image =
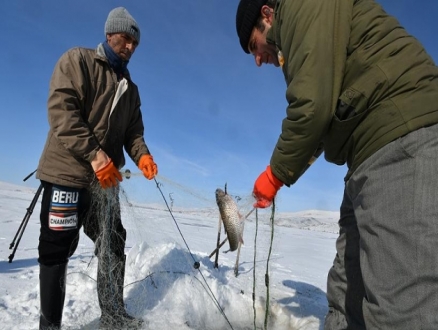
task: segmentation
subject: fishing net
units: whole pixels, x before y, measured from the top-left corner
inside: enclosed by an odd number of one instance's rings
[[[96,189],[93,193],[93,211],[101,233],[94,245],[82,232],[77,252],[70,262],[67,286],[68,295],[75,291],[74,285],[85,285],[90,293],[85,296],[77,297],[70,296],[72,300],[89,300],[90,309],[83,318],[82,330],[98,327],[101,308],[110,313],[116,320],[118,315],[124,317],[126,312],[145,321],[142,327],[150,329],[240,329],[303,329],[300,319],[295,319],[278,304],[276,291],[281,290],[278,280],[271,275],[270,267],[276,260],[276,231],[272,224],[275,219],[275,207],[262,210],[254,210],[251,192],[235,192],[231,183],[210,187],[204,191],[182,184],[161,175],[149,182],[141,175],[135,173],[125,177],[119,189]],[[225,189],[235,202],[244,223],[241,249],[225,253],[229,248],[214,191],[218,188]],[[121,217],[127,235],[126,246],[120,251],[120,242],[123,235],[117,221]],[[63,324],[69,324],[68,315]],[[223,243],[217,252],[219,243]]]

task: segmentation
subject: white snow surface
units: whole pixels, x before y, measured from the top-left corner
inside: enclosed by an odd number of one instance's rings
[[[122,199],[122,219],[128,235],[126,247],[127,262],[125,284],[125,301],[128,312],[145,320],[144,329],[197,329],[201,330],[244,329],[323,329],[324,318],[327,311],[326,290],[326,278],[335,254],[335,242],[338,230],[338,212],[312,210],[293,213],[274,213],[275,226],[271,228],[272,209],[258,210],[246,219],[237,277],[233,274],[237,251],[225,253],[227,245],[220,249],[218,267],[214,268],[214,257],[208,257],[217,245],[219,211],[214,206],[214,192],[211,192],[212,207],[206,208],[169,209],[165,203],[152,205],[133,203]],[[10,248],[37,189],[0,182],[0,329],[37,329],[39,320],[39,277],[38,252],[40,197],[29,219],[12,261],[8,262],[12,252]],[[68,263],[67,289],[63,318],[63,329],[98,329],[100,314],[96,290],[97,259],[93,255],[93,242],[81,231],[80,245]],[[193,267],[195,260],[201,264],[199,270]],[[265,284],[265,272],[269,275],[268,287]],[[226,237],[222,230],[221,241]]]

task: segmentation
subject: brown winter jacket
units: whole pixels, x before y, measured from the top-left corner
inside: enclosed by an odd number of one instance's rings
[[[282,131],[271,159],[271,167],[275,175],[287,185],[293,184],[304,172],[310,159],[319,146],[323,145],[326,160],[339,165],[347,163],[349,170],[346,179],[364,160],[388,143],[419,128],[438,123],[438,68],[419,42],[405,31],[394,18],[386,14],[380,5],[371,0],[309,0],[305,1],[281,0],[277,3],[273,24],[267,35],[268,42],[275,44],[284,56],[283,71],[287,86],[286,98],[288,102],[287,115],[282,124]]]
[[[118,168],[124,167],[125,161],[123,147],[137,165],[141,155],[149,153],[143,137],[144,129],[140,107],[140,99],[137,87],[131,80],[126,70],[125,78],[118,82],[115,74],[106,59],[103,47],[100,43],[97,49],[73,48],[62,55],[56,65],[51,79],[48,102],[48,116],[50,128],[44,149],[39,164],[36,178],[56,184],[78,188],[88,187],[94,179],[95,175],[90,164],[99,148],[105,151]]]

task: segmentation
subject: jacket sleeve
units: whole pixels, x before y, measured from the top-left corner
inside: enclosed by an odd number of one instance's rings
[[[147,146],[144,140],[144,126],[140,107],[141,105],[140,98],[138,93],[137,86],[133,85],[136,90],[136,95],[135,108],[128,129],[125,134],[125,140],[124,145],[126,152],[137,166],[140,158],[143,154],[150,154]]]
[[[285,76],[287,85],[286,97],[288,104],[286,112],[287,115],[282,124],[282,131],[275,148],[271,160],[271,167],[275,175],[287,185],[293,185],[322,151],[321,141],[330,124],[341,88],[349,31],[349,24],[353,0],[307,0],[305,1],[282,1],[276,12],[277,30],[276,38],[277,47],[282,51],[284,58],[283,72]]]
[[[85,104],[86,92],[89,82],[88,72],[86,66],[79,50],[77,49],[72,49],[62,55],[55,66],[54,71],[51,78],[48,101],[48,115],[49,123],[53,132],[59,143],[75,157],[86,160],[90,162],[94,157],[99,145],[88,126],[83,117]]]

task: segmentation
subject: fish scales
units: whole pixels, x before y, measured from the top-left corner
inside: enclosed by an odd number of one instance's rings
[[[225,231],[226,232],[230,247],[230,251],[235,251],[238,247],[239,242],[243,243],[243,237],[244,219],[240,214],[236,203],[234,199],[229,195],[221,189],[217,188],[216,191],[216,200],[219,210],[222,221],[224,223]]]

